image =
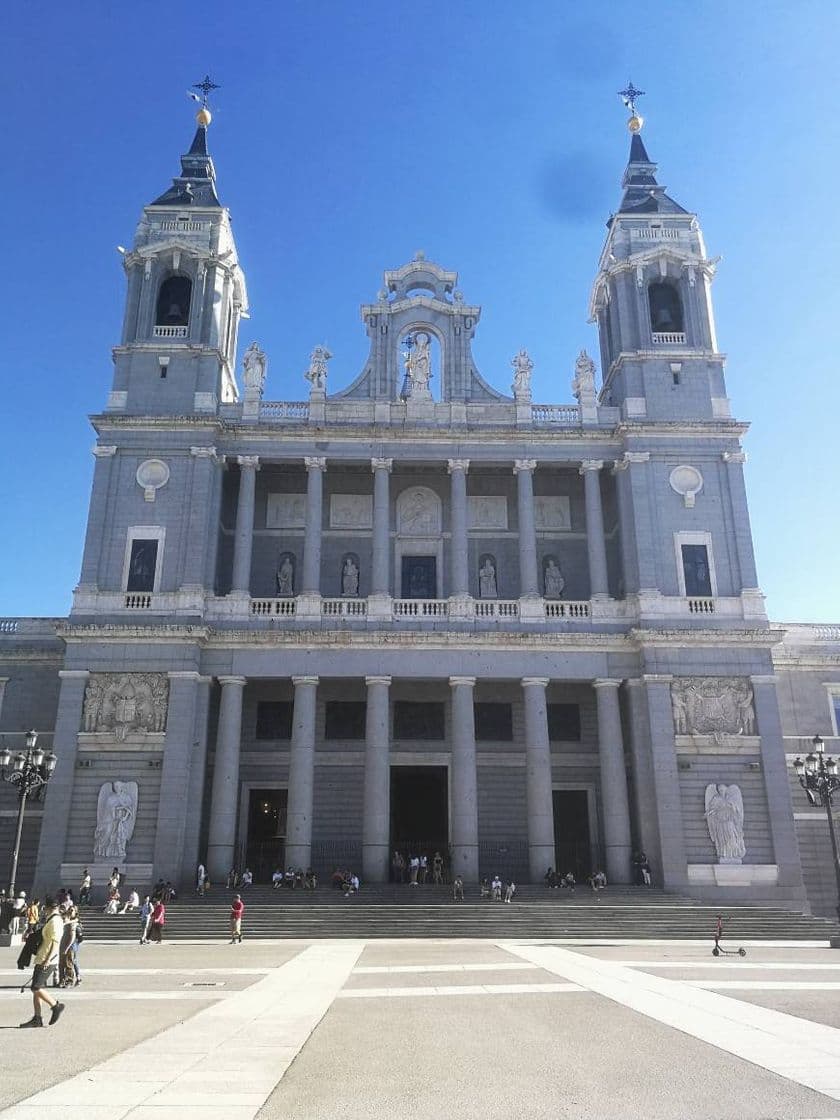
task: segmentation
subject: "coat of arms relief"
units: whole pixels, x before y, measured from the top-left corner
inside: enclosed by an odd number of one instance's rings
[[[717,741],[734,736],[752,736],[756,734],[756,726],[752,686],[747,678],[691,677],[672,681],[671,694],[675,734],[680,735],[711,736]]]
[[[92,673],[86,686],[83,714],[83,728],[85,732],[104,732],[113,734],[117,741],[124,742],[128,736],[140,733],[161,733],[165,730],[168,704],[168,678],[166,674],[152,673]]]

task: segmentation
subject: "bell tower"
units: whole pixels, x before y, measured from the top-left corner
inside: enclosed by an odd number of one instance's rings
[[[128,283],[121,342],[113,351],[115,370],[106,411],[131,415],[182,415],[215,413],[220,404],[238,400],[234,369],[239,320],[248,313],[245,280],[239,264],[228,211],[221,204],[217,195],[215,168],[207,147],[207,133],[212,118],[206,100],[213,83],[206,79],[197,86],[203,91],[202,105],[196,115],[196,131],[188,151],[181,158],[181,172],[166,191],[144,208],[131,249],[122,253]]]
[[[643,121],[634,104],[641,93],[631,85],[621,93],[631,114],[627,123],[631,136],[629,159],[622,181],[623,192],[618,212],[611,216],[590,303],[590,319],[598,324],[604,383],[600,403],[620,407],[624,419],[679,420],[707,420],[728,418],[730,414],[724,379],[723,356],[718,354],[710,287],[717,261],[708,257],[698,218],[670,197],[656,179],[657,165],[650,159],[641,135]]]

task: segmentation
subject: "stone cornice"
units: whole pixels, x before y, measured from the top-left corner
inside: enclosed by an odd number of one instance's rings
[[[635,647],[640,649],[651,645],[678,647],[750,646],[770,649],[779,643],[779,637],[768,629],[711,630],[687,629],[683,630],[645,629],[631,628],[628,637]]]
[[[149,643],[206,643],[210,630],[207,626],[164,624],[158,627],[154,626],[107,624],[78,625],[68,621],[66,624],[59,624],[56,629],[58,636],[68,643],[83,642],[112,642],[143,641]]]

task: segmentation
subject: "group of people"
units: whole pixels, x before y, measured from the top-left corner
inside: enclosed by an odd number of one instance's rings
[[[333,889],[339,889],[343,891],[344,897],[348,897],[359,892],[361,884],[358,875],[350,869],[336,868],[333,872],[331,878],[331,885]]]
[[[480,898],[511,904],[516,890],[516,885],[512,878],[503,884],[503,880],[496,873],[490,881],[485,877],[480,880]]]
[[[290,866],[284,871],[278,865],[272,875],[272,887],[276,889],[283,887],[287,889],[303,889],[314,890],[317,886],[317,877],[313,869],[309,868],[305,871],[300,868],[296,869]]]
[[[577,884],[576,877],[571,870],[564,874],[560,873],[549,867],[543,879],[544,885],[550,889],[565,889],[574,894]],[[607,878],[605,873],[602,869],[598,868],[588,876],[586,881],[595,894],[607,887]]]
[[[392,878],[395,883],[409,883],[412,887],[427,884],[430,871],[433,884],[439,885],[444,883],[445,861],[440,851],[435,851],[431,861],[426,853],[409,852],[407,855],[399,850],[395,850],[392,855],[391,862]]]

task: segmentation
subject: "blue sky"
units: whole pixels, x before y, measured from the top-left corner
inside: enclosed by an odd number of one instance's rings
[[[598,353],[585,310],[608,215],[616,205],[628,147],[624,110],[615,94],[629,79],[644,90],[645,142],[671,195],[700,216],[710,254],[723,256],[713,294],[734,414],[749,421],[747,477],[760,578],[774,620],[840,622],[840,585],[835,577],[839,519],[835,513],[838,307],[836,196],[840,167],[835,75],[840,39],[840,6],[835,2],[682,2],[652,5],[557,2],[318,0],[183,5],[33,2],[6,13],[0,86],[4,115],[4,267],[0,275],[5,491],[0,576],[0,615],[64,615],[78,576],[93,460],[88,415],[105,406],[125,287],[116,244],[129,244],[142,207],[166,188],[192,135],[192,112],[184,90],[208,71],[220,85],[210,137],[222,202],[230,208],[252,304],[240,346],[256,338],[269,354],[268,399],[301,399],[309,350],[324,340],[333,352],[329,386],[340,389],[359,372],[368,349],[357,307],[375,297],[383,270],[404,264],[418,250],[459,274],[465,298],[484,307],[474,349],[480,371],[495,386],[508,389],[511,356],[525,345],[535,361],[534,400],[569,403],[573,360],[582,345]]]

